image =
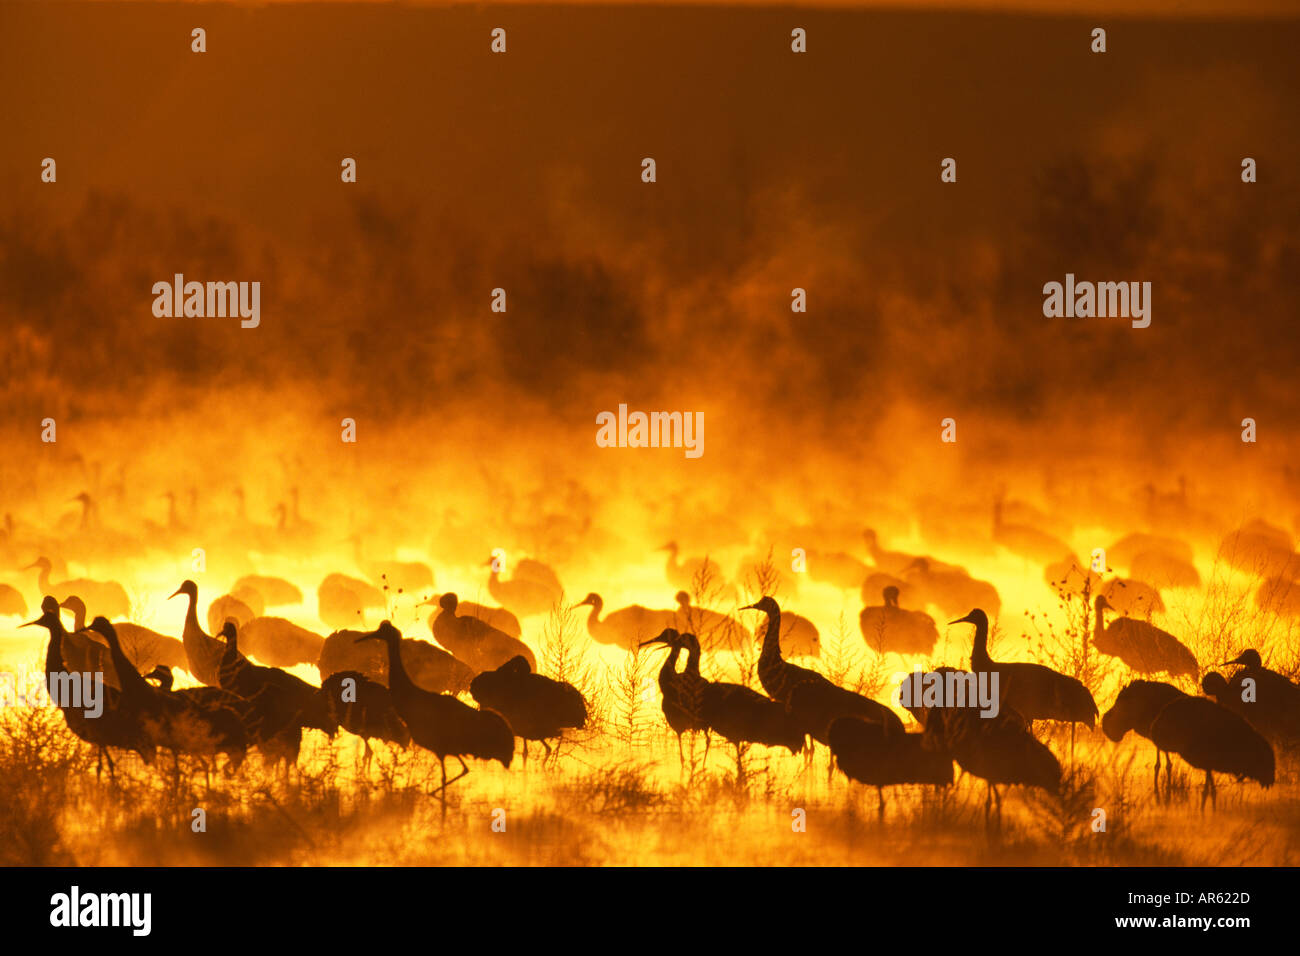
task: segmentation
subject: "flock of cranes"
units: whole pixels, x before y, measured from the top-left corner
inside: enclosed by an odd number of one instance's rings
[[[152,765],[159,751],[225,759],[233,772],[254,747],[271,764],[296,765],[306,730],[361,737],[368,766],[374,741],[427,750],[438,758],[442,778],[433,792],[446,808],[446,789],[469,773],[466,757],[511,765],[518,738],[526,763],[529,741],[540,742],[549,757],[552,741],[589,722],[589,703],[575,686],[540,675],[520,621],[561,608],[565,593],[556,571],[534,559],[519,560],[507,579],[492,559],[486,589],[499,606],[474,605],[451,591],[419,603],[436,606],[427,621],[435,643],[405,636],[387,619],[371,631],[355,626],[372,612],[389,610],[392,592],[420,595],[434,588],[434,571],[420,562],[369,560],[353,535],[353,558],[368,579],[330,573],[317,588],[318,615],[334,632],[324,636],[267,611],[303,603],[302,589],[282,578],[248,573],[209,605],[203,630],[196,582],[187,579],[171,596],[187,601],[180,639],[125,621],[130,597],[116,582],[66,578],[62,563],[43,556],[31,564],[43,597],[36,624],[48,630],[45,675],[52,698],[59,674],[103,674],[105,710],[96,718],[56,698],[70,731],[93,746],[113,773],[112,751],[131,751]],[[918,728],[910,731],[894,709],[786,658],[819,655],[821,638],[813,622],[784,610],[770,594],[739,610],[761,612],[762,620],[751,632],[736,617],[692,602],[700,580],[716,581],[711,603],[725,603],[739,593],[711,558],[682,558],[676,541],[666,544],[665,579],[678,590],[673,609],[633,605],[609,610],[595,591],[571,607],[588,609],[584,628],[595,643],[634,652],[663,646],[668,651],[658,675],[663,714],[684,763],[683,734],[704,733],[706,758],[714,734],[738,749],[756,743],[799,754],[816,742],[829,748],[836,766],[850,779],[877,788],[883,816],[886,786],[952,784],[954,766],[987,784],[986,816],[1001,812],[1002,787],[1015,784],[1055,792],[1063,780],[1060,761],[1034,733],[1035,721],[1059,721],[1074,726],[1095,727],[1100,710],[1082,682],[1038,663],[995,661],[989,651],[990,619],[999,615],[1002,601],[993,585],[935,557],[886,549],[875,531],[864,533],[866,561],[844,551],[809,551],[810,578],[863,597],[858,625],[865,645],[881,656],[932,657],[940,632],[927,607],[973,627],[968,671],[937,667],[946,676],[994,677],[999,698],[992,714],[966,704],[924,705],[903,695]],[[1273,785],[1276,754],[1291,754],[1300,740],[1300,688],[1249,649],[1225,664],[1233,673],[1205,672],[1187,645],[1148,619],[1164,608],[1159,588],[1200,586],[1189,546],[1155,534],[1126,535],[1109,550],[1134,576],[1105,580],[1078,560],[1060,538],[1038,528],[1000,498],[995,502],[992,541],[1045,571],[1044,579],[1093,603],[1092,648],[1121,662],[1135,675],[1101,719],[1102,732],[1115,743],[1131,731],[1155,745],[1154,791],[1159,798],[1162,755],[1167,799],[1174,753],[1206,775],[1200,804],[1215,798],[1215,772]],[[1225,538],[1219,553],[1235,567],[1267,570],[1271,579],[1294,580],[1300,570],[1290,537],[1255,521]],[[701,658],[735,652],[758,645],[757,688],[703,677]],[[0,584],[0,614],[26,614],[22,592]],[[296,496],[280,522],[302,534],[318,534],[299,516]],[[285,670],[301,664],[318,668],[319,687]],[[1150,677],[1199,682],[1204,697]],[[183,669],[203,686],[175,689],[175,669]],[[448,779],[447,758],[460,765]]]

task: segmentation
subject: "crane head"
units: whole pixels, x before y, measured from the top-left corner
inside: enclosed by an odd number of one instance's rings
[[[573,606],[575,608],[585,606],[591,606],[595,607],[603,603],[598,594],[591,592],[584,599]]]
[[[186,580],[181,585],[169,598],[170,599],[183,594],[195,599],[197,599],[197,586],[195,582],[191,580]]]
[[[966,616],[953,621],[949,622],[950,626],[959,623],[968,623],[976,625],[977,628],[981,627],[988,628],[988,619],[986,614],[982,609],[976,608],[971,611]]]
[[[56,598],[47,595],[42,601],[41,609],[42,613],[38,619],[19,625],[23,627],[32,626],[44,626],[48,628],[58,627],[61,623],[59,615],[59,604]]]
[[[442,610],[454,615],[458,605],[458,596],[453,592],[447,592],[439,599],[438,604]]]
[[[101,615],[95,617],[89,626],[89,628],[104,637],[109,642],[110,646],[116,645],[118,638],[115,630],[106,617]]]
[[[1258,669],[1262,667],[1262,660],[1260,655],[1257,650],[1251,649],[1246,649],[1240,653],[1238,657],[1232,660],[1225,662],[1223,666],[1231,665],[1235,664]]]
[[[740,608],[740,610],[746,610],[751,609],[763,611],[768,614],[779,614],[780,610],[779,605],[773,597],[769,596],[764,596],[757,603]]]
[[[656,637],[640,643],[639,647],[644,647],[655,644],[663,644],[670,647],[676,647],[681,645],[682,637],[676,629],[666,628]]]

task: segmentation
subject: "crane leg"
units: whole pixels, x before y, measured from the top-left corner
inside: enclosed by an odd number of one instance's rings
[[[677,740],[679,748],[679,767],[684,773],[685,767],[685,760],[683,747],[682,734],[678,732],[677,736]]]
[[[709,749],[711,742],[711,732],[706,727],[705,732],[705,739],[706,741],[703,759],[703,765],[707,765],[707,760]]]
[[[878,819],[883,823],[885,812],[885,798],[884,796],[883,787],[877,785],[878,797]]]
[[[522,738],[522,746],[523,766],[526,770],[527,765],[528,751],[527,742],[527,738]]]
[[[1207,771],[1207,776],[1209,779],[1209,785],[1212,810],[1217,810],[1217,787],[1214,780],[1212,772]]]
[[[1167,751],[1165,754],[1165,778],[1166,802],[1170,801],[1172,797],[1172,757]]]
[[[1154,782],[1153,780],[1154,792],[1158,802],[1160,795],[1159,786],[1159,781],[1161,761],[1161,753],[1157,747],[1154,771]]]
[[[1206,771],[1206,775],[1202,790],[1200,808],[1203,813],[1207,797],[1208,797],[1210,784],[1212,777],[1210,771]]]

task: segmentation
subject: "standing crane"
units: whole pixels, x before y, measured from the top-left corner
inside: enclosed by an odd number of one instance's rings
[[[1152,739],[1158,749],[1178,754],[1192,766],[1206,772],[1200,805],[1203,812],[1207,797],[1217,807],[1217,790],[1213,777],[1214,772],[1229,773],[1240,779],[1255,779],[1266,789],[1275,781],[1275,762],[1273,750],[1266,739],[1240,717],[1208,698],[1189,696],[1173,700],[1160,711],[1151,726]]]
[[[818,673],[787,662],[782,658],[778,636],[781,629],[781,609],[773,597],[765,596],[754,604],[741,609],[762,611],[768,618],[758,668],[760,682],[769,696],[787,706],[803,732],[823,743],[829,743],[829,727],[837,717],[855,715],[891,726],[901,732],[903,728],[900,718],[886,706],[834,684]],[[795,687],[802,684],[810,685],[802,689],[797,700],[791,698]]]
[[[566,728],[583,728],[587,723],[588,704],[580,691],[570,683],[555,680],[533,672],[533,667],[522,655],[518,655],[493,670],[484,670],[471,681],[470,692],[481,707],[497,712],[505,718],[514,734],[523,741],[523,754],[526,765],[528,740],[541,741],[548,757],[551,750],[547,739],[560,737]]]
[[[1104,611],[1113,609],[1106,596],[1102,594],[1096,597],[1093,645],[1099,652],[1122,659],[1134,672],[1147,675],[1166,671],[1172,678],[1184,675],[1195,678],[1199,671],[1199,666],[1193,653],[1173,635],[1147,622],[1124,617],[1112,620],[1107,627],[1104,620]]]
[[[989,624],[987,614],[976,607],[967,616],[949,623],[972,623],[975,627],[971,664],[973,671],[998,674],[1000,707],[1013,709],[1028,722],[1045,719],[1084,723],[1091,730],[1099,713],[1090,692],[1076,679],[1034,663],[997,663],[991,659],[987,647]]]
[[[952,756],[945,751],[928,749],[923,746],[924,733],[906,733],[891,729],[885,725],[851,716],[836,719],[831,725],[829,733],[830,747],[836,763],[849,779],[878,788],[878,815],[883,821],[885,804],[884,787],[909,784],[950,785],[953,781]]]
[[[460,660],[466,663],[475,674],[496,669],[517,656],[523,656],[530,670],[536,670],[536,660],[530,648],[519,639],[511,636],[474,617],[457,615],[459,599],[455,593],[449,591],[438,601],[442,611],[433,621],[433,633],[438,642]]]
[[[678,672],[676,668],[684,645],[679,632],[672,628],[666,628],[657,636],[641,643],[641,647],[662,644],[669,648],[670,652],[659,672],[658,679],[662,700],[661,705],[666,721],[677,737],[681,764],[684,770],[685,761],[682,739],[684,732],[699,731],[706,733],[705,761],[709,747],[708,726],[703,717],[703,700],[705,681],[698,673]]]
[[[501,715],[489,710],[478,710],[449,695],[431,693],[416,686],[407,673],[400,654],[401,633],[386,620],[372,633],[362,635],[357,641],[382,641],[387,649],[389,664],[389,689],[394,707],[402,718],[416,744],[434,753],[438,758],[442,774],[442,784],[434,791],[439,797],[445,819],[447,787],[470,773],[463,756],[499,761],[508,768],[513,757],[514,741],[510,726]],[[454,755],[461,764],[461,772],[449,781],[446,775],[445,758]]]
[[[352,734],[362,738],[364,746],[363,767],[368,769],[372,758],[371,739],[379,739],[405,747],[410,745],[410,734],[393,704],[391,695],[387,687],[356,671],[340,671],[332,674],[322,683],[321,692],[331,719]]]
[[[1113,705],[1102,718],[1102,730],[1111,741],[1118,743],[1130,729],[1155,744],[1152,734],[1152,725],[1162,709],[1171,701],[1188,695],[1172,685],[1153,681],[1140,680],[1131,682],[1122,689]],[[1155,795],[1159,797],[1159,775],[1162,750],[1156,744],[1156,758],[1153,770],[1153,784]],[[1171,791],[1172,759],[1165,752],[1166,770],[1166,795]]]
[[[867,645],[881,655],[891,652],[902,654],[930,654],[938,640],[938,632],[934,620],[924,612],[902,609],[899,605],[899,588],[892,586],[883,588],[883,605],[865,607],[859,615],[860,630]]]
[[[186,580],[168,599],[184,594],[188,601],[182,639],[190,673],[203,684],[210,686],[220,686],[220,671],[222,658],[226,649],[225,645],[206,634],[200,627],[197,616],[197,584],[191,580]]]

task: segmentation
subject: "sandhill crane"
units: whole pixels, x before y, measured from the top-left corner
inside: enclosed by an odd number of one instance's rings
[[[871,570],[862,560],[843,552],[823,552],[811,549],[806,552],[806,564],[808,577],[812,580],[846,590],[858,590]]]
[[[819,629],[807,618],[789,611],[783,611],[781,615],[779,642],[779,648],[782,655],[820,657],[821,650]],[[768,622],[766,617],[755,626],[753,637],[761,644],[765,641]]]
[[[1199,671],[1199,666],[1192,652],[1173,635],[1144,621],[1127,618],[1118,618],[1105,625],[1104,612],[1112,608],[1104,593],[1095,599],[1095,613],[1093,645],[1099,652],[1122,659],[1134,672],[1144,674],[1167,673],[1172,677],[1184,675],[1195,678]]]
[[[737,764],[739,769],[742,744],[758,743],[771,747],[783,746],[793,753],[799,753],[805,745],[805,733],[794,715],[793,710],[741,684],[705,680],[703,684],[700,716],[709,731],[717,733],[737,748]],[[685,633],[679,638],[688,652],[688,661],[683,673],[693,681],[703,680],[700,674],[701,647],[696,635]]]
[[[1059,538],[1031,526],[1005,522],[1003,518],[1003,499],[1000,494],[994,501],[992,538],[995,542],[1020,557],[1042,565],[1046,565],[1072,555],[1074,550]]]
[[[267,666],[282,668],[305,664],[315,665],[318,661],[324,642],[323,637],[284,618],[276,617],[256,617],[243,624],[237,624],[241,651]]]
[[[538,560],[530,558],[523,558],[514,563],[512,577],[516,579],[532,581],[549,589],[556,594],[562,594],[564,590],[557,573],[548,565]]]
[[[52,595],[61,601],[72,595],[79,595],[92,607],[107,616],[125,617],[130,614],[131,602],[124,588],[117,582],[79,578],[52,584],[50,580],[51,560],[43,556],[23,570],[39,569],[38,584],[41,594]]]
[[[1254,605],[1262,611],[1271,611],[1281,616],[1292,617],[1300,617],[1300,581],[1276,576],[1268,578],[1261,583],[1254,596]]]
[[[522,628],[518,617],[503,607],[496,607],[460,600],[457,605],[457,616],[474,618],[516,639],[522,639]],[[427,623],[431,634],[434,630],[436,618],[443,613],[439,600],[428,599],[418,603],[417,607],[433,605],[437,608],[428,616]]]
[[[1086,687],[1076,679],[1034,663],[996,663],[990,657],[987,648],[989,625],[988,618],[983,610],[976,608],[964,617],[949,623],[972,623],[975,629],[971,663],[973,672],[997,673],[1001,708],[1014,710],[1027,721],[1045,719],[1084,723],[1090,730],[1094,725],[1098,712],[1095,702]]]
[[[682,734],[692,731],[702,731],[706,733],[706,761],[708,744],[708,727],[703,718],[703,697],[706,681],[697,673],[679,672],[675,669],[685,645],[680,634],[675,628],[665,628],[656,637],[643,641],[639,646],[644,647],[656,644],[663,644],[671,649],[658,674],[658,681],[661,692],[661,705],[666,721],[678,738],[680,764],[685,768],[685,759],[682,744]]]
[[[458,596],[448,591],[440,600],[441,613],[433,622],[433,633],[438,642],[460,660],[466,663],[475,674],[495,670],[517,656],[524,657],[530,671],[536,669],[536,661],[532,651],[522,641],[496,629],[476,618],[458,616]]]
[[[114,627],[127,658],[140,673],[147,673],[159,665],[187,669],[188,661],[182,642],[143,626],[129,622],[116,622]],[[98,634],[86,628],[87,611],[84,602],[75,594],[61,602],[61,607],[72,612],[74,616],[74,631],[88,639],[102,641]],[[104,656],[107,657],[107,643],[98,643],[104,650]]]
[[[1294,579],[1300,578],[1300,556],[1295,552],[1293,539],[1289,533],[1257,518],[1225,536],[1220,545],[1217,554],[1218,559],[1225,561],[1233,568],[1246,573],[1264,576],[1279,576]]]
[[[689,558],[683,561],[678,560],[680,549],[678,544],[674,539],[657,549],[668,553],[665,568],[665,575],[668,582],[675,590],[684,590],[694,594],[702,585],[706,590],[705,597],[716,598],[725,602],[733,601],[737,595],[735,587],[728,582],[720,566],[706,555],[702,558]]]
[[[891,652],[902,654],[930,654],[938,640],[938,630],[931,616],[919,611],[906,610],[899,607],[899,589],[890,585],[883,590],[883,605],[865,607],[859,615],[860,629],[865,643],[880,655]]]
[[[209,686],[220,686],[220,675],[221,661],[226,649],[225,645],[202,631],[197,620],[197,584],[191,580],[186,580],[168,599],[185,594],[188,602],[182,638],[182,642],[188,663],[187,669],[200,682]]]
[[[457,694],[467,690],[474,674],[472,669],[449,652],[424,640],[402,638],[400,650],[408,675],[421,688],[430,692]],[[368,632],[339,630],[325,639],[317,666],[323,681],[333,674],[342,671],[358,671],[369,679],[384,686],[388,686],[387,652],[383,647],[356,641],[359,637]]]
[[[1189,696],[1172,685],[1153,681],[1139,680],[1128,683],[1118,695],[1114,704],[1102,717],[1102,730],[1110,740],[1117,743],[1131,730],[1154,743],[1151,727],[1161,710],[1172,700]],[[1153,785],[1155,793],[1159,797],[1159,777],[1161,750],[1157,744],[1155,763],[1153,769]],[[1170,788],[1172,761],[1166,752],[1166,793]]]
[[[358,671],[338,671],[324,680],[321,690],[330,719],[349,732],[362,738],[364,746],[363,766],[368,768],[372,757],[371,739],[378,739],[405,747],[410,744],[410,733],[393,705],[391,695],[386,686],[371,680]]]
[[[1022,715],[1005,707],[994,717],[984,717],[971,708],[941,708],[932,709],[925,724],[923,746],[936,752],[950,754],[964,771],[985,781],[987,785],[985,817],[989,821],[992,804],[996,803],[997,826],[1001,827],[1001,795],[997,788],[1001,785],[1020,785],[1037,787],[1052,793],[1058,792],[1061,774],[1060,764],[1049,748],[1035,739],[1030,732]]]
[[[233,621],[226,621],[220,634],[225,639],[225,650],[219,672],[221,688],[253,703],[260,720],[261,732],[257,741],[265,756],[269,751],[275,759],[284,759],[288,766],[295,765],[299,754],[302,730],[309,727],[321,730],[331,737],[337,732],[337,722],[330,717],[327,704],[319,689],[280,669],[252,664],[239,650],[237,628]]]
[[[391,590],[407,593],[426,592],[434,588],[434,573],[428,565],[418,561],[377,560],[365,559],[363,555],[361,534],[354,534],[347,540],[352,544],[354,561],[370,581],[378,586],[387,585]]]
[[[164,693],[148,684],[129,662],[122,650],[113,626],[105,617],[97,616],[89,626],[108,641],[114,665],[122,683],[121,708],[137,718],[151,742],[176,754],[185,753],[214,756],[219,753],[226,754],[233,769],[243,763],[248,744],[244,723],[238,713],[224,708],[207,709],[193,700],[177,694]]]
[[[1190,544],[1175,538],[1145,533],[1129,533],[1106,549],[1107,561],[1118,567],[1130,567],[1140,554],[1159,554],[1176,560],[1183,564],[1191,565],[1194,560],[1193,550]]]
[[[160,664],[143,676],[148,680],[156,680],[160,691],[166,695],[176,695],[187,701],[189,705],[211,712],[222,710],[233,712],[242,725],[246,742],[251,745],[257,740],[261,725],[261,717],[253,702],[216,687],[205,686],[173,690],[174,675],[171,667]]]
[[[725,650],[734,651],[740,649],[750,638],[750,634],[739,621],[725,614],[702,607],[692,605],[690,593],[679,590],[674,597],[678,606],[673,623],[674,628],[681,633],[695,633],[703,646],[712,651]]]
[[[972,577],[962,568],[937,568],[927,558],[917,558],[903,576],[912,589],[914,603],[933,605],[945,615],[961,613],[961,608],[986,607],[995,619],[1000,614],[1001,604],[997,591],[992,584]]]
[[[781,655],[778,635],[781,631],[781,610],[774,598],[765,596],[755,604],[742,609],[760,610],[768,617],[758,667],[760,683],[769,696],[789,707],[801,730],[819,742],[827,743],[830,724],[839,716],[857,715],[902,729],[901,720],[889,707],[836,685],[818,673],[786,662]],[[798,684],[811,684],[800,693],[798,709],[793,706],[791,694]]]
[[[389,621],[383,621],[375,632],[359,636],[358,641],[381,641],[387,648],[389,668],[389,688],[394,707],[402,718],[416,744],[434,753],[438,758],[442,774],[442,783],[434,792],[439,796],[444,816],[446,809],[445,788],[470,773],[463,756],[500,761],[507,769],[513,757],[514,741],[510,726],[501,715],[489,710],[476,710],[452,696],[424,691],[412,682],[404,667],[400,651],[401,634]],[[448,781],[444,762],[447,756],[455,756],[461,765],[461,773]]]
[[[586,725],[588,708],[583,695],[571,684],[531,672],[534,664],[519,654],[494,670],[484,670],[471,681],[470,692],[481,707],[497,712],[505,718],[514,734],[522,740],[524,757],[527,761],[527,740],[541,741],[548,757],[550,753],[549,738],[559,738],[566,728],[580,729]]]
[[[207,624],[210,632],[218,632],[227,619],[234,620],[238,626],[242,627],[259,615],[245,602],[227,593],[210,603],[207,613]]]
[[[618,646],[630,651],[639,646],[651,636],[673,625],[676,619],[675,611],[650,609],[639,605],[633,605],[613,611],[601,618],[604,606],[603,598],[593,592],[573,607],[589,606],[591,610],[587,620],[587,632],[597,643]]]
[[[7,584],[0,583],[0,616],[23,616],[27,614],[28,606],[21,592]]]
[[[1258,650],[1248,649],[1226,664],[1241,666],[1219,687],[1216,680],[1214,696],[1227,708],[1245,719],[1266,736],[1289,748],[1300,744],[1300,688],[1283,675],[1264,667]]]
[[[74,707],[61,690],[71,674],[64,662],[62,643],[67,634],[60,618],[59,605],[56,597],[46,596],[42,602],[42,613],[40,617],[21,626],[44,626],[50,635],[45,662],[45,680],[47,693],[63,715],[69,729],[77,737],[95,747],[98,755],[96,771],[97,777],[102,773],[103,762],[107,761],[112,776],[116,770],[108,747],[136,751],[147,765],[153,763],[156,753],[156,746],[135,715],[122,709],[120,690],[104,687],[103,711],[96,717],[89,716],[85,707]]]
[[[1174,588],[1196,589],[1200,587],[1201,583],[1200,575],[1193,563],[1158,551],[1149,551],[1140,553],[1134,557],[1129,566],[1129,572],[1134,580],[1151,582],[1157,589]]]
[[[332,573],[323,579],[317,590],[318,604],[318,616],[323,623],[333,628],[344,628],[364,623],[364,615],[367,610],[387,611],[387,599],[381,590],[360,579],[337,573]]]
[[[903,578],[883,572],[876,571],[868,574],[861,587],[860,593],[863,604],[867,605],[872,601],[888,587],[893,587],[898,590],[900,602],[906,602],[910,605],[916,603],[913,595],[911,586]]]
[[[922,733],[904,733],[881,724],[851,716],[837,718],[829,728],[829,744],[836,763],[850,779],[876,788],[878,793],[878,815],[883,820],[885,803],[883,787],[904,784],[927,784],[945,787],[953,782],[952,756],[943,751],[924,748]]]
[[[1158,591],[1150,585],[1140,581],[1120,578],[1113,578],[1105,583],[1100,594],[1106,598],[1112,608],[1125,616],[1149,618],[1152,613],[1162,613],[1167,609]]]
[[[272,576],[249,574],[239,578],[230,590],[233,593],[245,588],[257,593],[267,607],[284,606],[295,606],[303,603],[304,596],[300,589],[291,582],[283,578]]]
[[[1158,714],[1151,726],[1151,738],[1158,749],[1178,754],[1195,768],[1204,770],[1206,775],[1201,800],[1202,811],[1207,797],[1216,805],[1217,791],[1213,778],[1214,772],[1229,773],[1240,779],[1251,777],[1267,788],[1273,784],[1275,773],[1274,754],[1267,740],[1243,719],[1210,699],[1198,697],[1184,697],[1170,701]]]
[[[869,555],[878,571],[891,575],[900,575],[917,559],[916,555],[900,552],[890,551],[881,547],[878,536],[875,530],[867,528],[863,533]]]
[[[488,587],[491,595],[498,603],[520,617],[549,613],[562,598],[563,591],[547,583],[517,576],[507,580],[501,578],[495,559],[490,559],[485,565],[491,568]]]

